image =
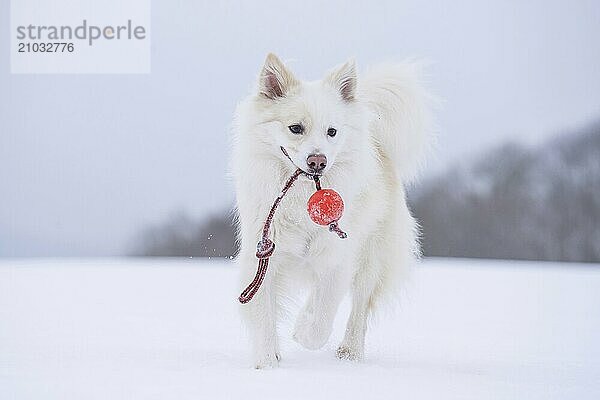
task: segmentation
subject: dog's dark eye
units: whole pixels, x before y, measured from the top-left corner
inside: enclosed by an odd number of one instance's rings
[[[336,136],[337,130],[334,128],[329,128],[327,131],[327,135],[331,137],[332,137]]]
[[[289,130],[294,134],[299,135],[297,134],[302,134],[304,130],[303,126],[299,124],[295,124],[288,126]]]

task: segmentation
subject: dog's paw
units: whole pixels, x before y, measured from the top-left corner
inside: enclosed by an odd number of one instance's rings
[[[341,360],[355,361],[359,361],[363,359],[364,355],[362,350],[356,349],[350,346],[344,345],[340,345],[336,351],[336,357]]]
[[[317,350],[323,347],[327,341],[331,333],[332,330],[319,321],[309,317],[301,316],[298,320],[295,327],[293,335],[293,339],[298,343],[307,349],[312,350]]]
[[[255,369],[272,369],[278,367],[279,362],[281,359],[281,355],[277,351],[272,353],[268,353],[258,357],[256,357],[254,364]]]

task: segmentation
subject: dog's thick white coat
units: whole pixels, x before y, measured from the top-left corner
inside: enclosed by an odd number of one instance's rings
[[[239,105],[235,115],[232,167],[236,188],[240,252],[237,258],[241,273],[240,288],[244,287],[253,279],[257,264],[255,251],[268,210],[297,166],[307,170],[306,159],[310,154],[324,154],[328,160],[321,181],[324,188],[331,188],[342,194],[346,209],[339,225],[349,234],[345,241],[310,220],[306,210],[306,202],[315,189],[312,180],[300,178],[284,199],[273,220],[271,236],[276,245],[264,283],[252,301],[240,306],[251,337],[255,367],[259,368],[276,366],[280,358],[277,330],[277,319],[282,297],[290,295],[298,282],[307,284],[309,295],[296,320],[293,338],[308,349],[320,349],[328,340],[340,301],[347,292],[351,291],[352,307],[344,338],[337,351],[339,358],[358,359],[363,358],[365,335],[369,316],[418,255],[416,225],[406,204],[404,184],[414,177],[428,142],[430,127],[427,96],[419,83],[417,65],[409,63],[380,66],[358,78],[352,61],[332,70],[322,81],[302,82],[275,55],[269,55],[261,72],[257,90]],[[304,132],[296,136],[287,127],[296,124],[302,125]],[[333,137],[327,135],[328,128],[336,128],[337,134]],[[280,150],[281,145],[288,151],[291,161]]]

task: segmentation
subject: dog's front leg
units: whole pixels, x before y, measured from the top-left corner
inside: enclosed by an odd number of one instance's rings
[[[345,271],[337,265],[334,265],[315,272],[314,277],[313,287],[306,303],[301,310],[297,319],[293,335],[294,340],[307,349],[316,350],[321,348],[327,341],[331,335],[333,324],[338,307],[348,286],[349,280],[346,276]]]
[[[245,304],[241,304],[241,314],[248,330],[252,348],[254,366],[258,369],[276,367],[280,359],[278,340],[276,327],[277,305],[276,293],[273,282],[275,273],[275,269],[272,262],[260,288],[252,300]],[[257,259],[253,255],[248,257],[240,257],[240,266],[242,270],[242,287],[251,282],[256,272]]]

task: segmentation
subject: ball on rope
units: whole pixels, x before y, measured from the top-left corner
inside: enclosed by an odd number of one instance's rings
[[[344,210],[344,203],[341,196],[334,190],[330,189],[322,189],[317,191],[308,199],[307,210],[312,221],[320,225],[328,225],[340,219]]]

